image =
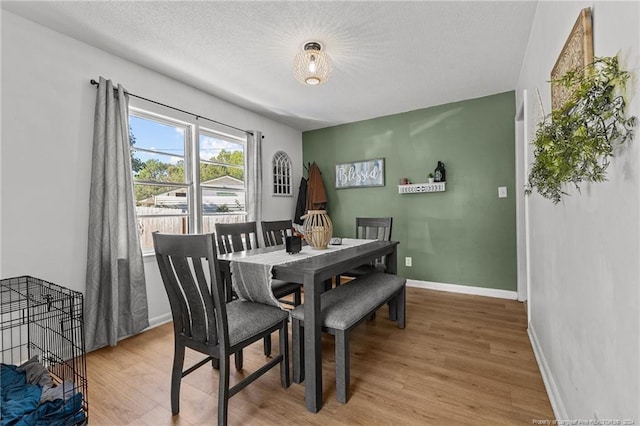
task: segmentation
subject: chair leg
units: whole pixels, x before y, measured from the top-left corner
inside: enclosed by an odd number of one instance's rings
[[[185,350],[185,346],[175,341],[174,357],[172,370],[171,389],[171,403],[172,415],[176,415],[179,413],[180,397],[180,390],[183,366],[184,364]]]
[[[230,361],[228,355],[223,355],[220,359],[219,389],[218,394],[218,425],[227,426],[229,391],[229,373]]]
[[[264,337],[263,342],[264,355],[268,357],[269,355],[270,357],[272,349],[271,342],[271,335]]]
[[[279,331],[280,354],[282,355],[282,359],[280,363],[281,383],[284,388],[288,388],[290,385],[289,364],[288,339],[288,321],[285,321],[282,327]]]
[[[299,288],[294,294],[294,306],[297,306],[301,304],[302,303],[301,296],[301,291]]]
[[[235,358],[235,362],[236,370],[238,370],[238,371],[243,369],[243,352],[244,351],[240,350],[234,354]]]
[[[342,404],[347,403],[350,384],[350,365],[349,344],[347,332],[343,330],[337,330],[335,336],[335,351],[336,373],[336,384],[337,400]]]
[[[221,271],[221,279],[223,283],[225,290],[225,298],[226,302],[231,302],[233,299],[233,292],[231,279],[229,275],[226,271]]]
[[[335,287],[337,287],[341,285],[341,277],[340,275],[336,275],[335,278]]]
[[[219,369],[219,359],[217,358],[213,358],[212,361],[212,367],[217,370]]]
[[[304,380],[304,329],[301,322],[294,318],[292,321],[292,344],[293,366],[293,383],[302,383]]]
[[[403,286],[398,295],[396,300],[397,308],[397,316],[398,326],[401,330],[405,328],[406,318],[406,286]]]

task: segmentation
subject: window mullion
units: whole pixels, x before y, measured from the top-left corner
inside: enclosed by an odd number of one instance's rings
[[[191,176],[193,199],[192,219],[194,224],[194,233],[203,233],[202,204],[202,194],[200,178],[200,149],[199,145],[200,133],[200,127],[197,121],[193,127],[193,133],[190,139],[191,143],[190,156]]]

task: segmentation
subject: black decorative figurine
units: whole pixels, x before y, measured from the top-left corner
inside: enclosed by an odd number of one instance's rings
[[[436,169],[434,171],[434,182],[446,182],[446,173],[444,163],[440,161],[438,161]]]

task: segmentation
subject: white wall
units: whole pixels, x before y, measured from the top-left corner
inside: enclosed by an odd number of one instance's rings
[[[558,206],[536,194],[529,199],[529,212],[531,232],[530,334],[545,376],[556,415],[561,418],[578,419],[593,419],[596,414],[601,419],[632,419],[640,423],[640,296],[640,252],[639,248],[640,198],[640,139],[636,139],[619,151],[608,169],[607,182],[583,186],[581,195],[572,189],[567,190],[571,195]],[[636,2],[539,2],[517,88],[519,106],[523,90],[527,90],[531,111],[537,109],[535,89],[540,89],[544,111],[550,113],[550,89],[548,83],[550,72],[581,9],[592,6],[595,56],[611,56],[619,52],[622,66],[635,75],[627,90],[630,114],[640,117],[640,100],[638,96],[638,83],[640,76],[640,4]]]
[[[277,150],[285,150],[292,159],[295,192],[302,175],[302,155],[301,132],[228,103],[167,77],[26,20],[2,10],[1,49],[2,58],[1,205],[1,252],[0,269],[2,278],[28,274],[81,291],[85,289],[88,211],[94,109],[96,90],[88,81],[101,75],[123,85],[133,93],[242,128],[262,131],[265,137],[263,148],[264,183],[263,198],[263,215],[265,219],[291,218],[295,208],[295,198],[271,197],[269,170],[272,157]],[[149,256],[145,261],[151,321],[168,317],[169,308],[154,258]]]

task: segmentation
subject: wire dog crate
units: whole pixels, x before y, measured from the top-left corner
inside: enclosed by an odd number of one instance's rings
[[[83,311],[83,294],[30,276],[0,279],[0,361],[7,366],[17,366],[37,356],[39,362],[48,370],[53,385],[64,397],[57,401],[58,419],[64,425],[83,424],[88,421],[88,403]],[[40,410],[50,416],[50,407],[45,407]],[[3,375],[7,371],[3,365]]]

